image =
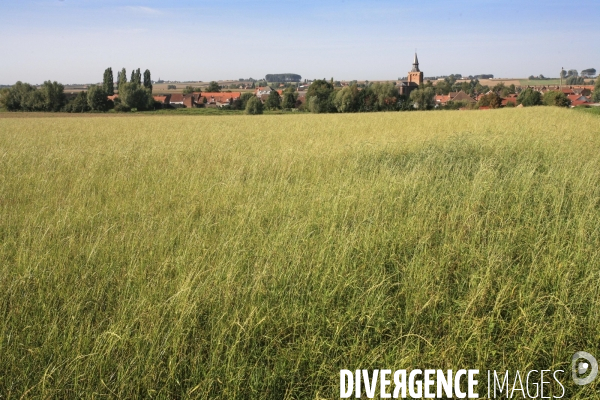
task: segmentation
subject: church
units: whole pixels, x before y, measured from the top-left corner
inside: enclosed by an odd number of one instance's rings
[[[415,53],[412,70],[408,74],[408,81],[401,81],[399,84],[399,93],[400,95],[408,97],[413,90],[418,88],[423,82],[423,72],[419,68],[419,64],[416,52]]]

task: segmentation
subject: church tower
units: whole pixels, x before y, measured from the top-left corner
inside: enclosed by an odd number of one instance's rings
[[[415,53],[414,60],[412,69],[408,74],[408,83],[413,82],[417,84],[417,85],[421,85],[423,82],[423,72],[419,70],[419,64],[416,52]]]

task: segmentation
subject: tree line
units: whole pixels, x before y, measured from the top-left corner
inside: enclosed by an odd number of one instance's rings
[[[300,75],[291,73],[285,73],[281,74],[267,74],[264,79],[268,82],[300,82],[302,78],[301,77]]]
[[[75,112],[76,113],[93,111],[102,112],[112,109],[116,111],[145,110],[151,110],[155,108],[155,104],[152,94],[152,85],[151,74],[148,69],[142,74],[140,69],[133,70],[128,82],[126,68],[121,69],[117,77],[117,85],[118,97],[110,101],[107,96],[112,96],[116,93],[112,68],[107,68],[104,72],[102,84],[90,86],[87,91],[82,91],[68,99],[64,92],[64,85],[57,82],[45,81],[39,89],[35,86],[20,81],[11,87],[0,91],[0,107],[4,108],[9,111]]]

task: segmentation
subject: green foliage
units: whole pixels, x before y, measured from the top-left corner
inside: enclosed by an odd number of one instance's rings
[[[112,68],[107,68],[104,73],[103,82],[103,88],[105,93],[109,96],[115,95],[114,94],[114,80],[113,75]]]
[[[413,90],[410,94],[410,100],[416,109],[420,110],[425,110],[433,108],[434,104],[435,93],[433,88],[427,87],[429,88],[419,89]]]
[[[127,83],[127,75],[126,70],[125,68],[121,68],[123,69],[119,72],[117,80],[117,88],[120,92],[121,89],[120,88],[122,84]]]
[[[45,81],[40,89],[42,93],[44,100],[44,111],[54,112],[58,112],[65,106],[66,102],[66,98],[64,92],[64,86],[57,82]]]
[[[524,107],[540,105],[542,104],[542,97],[541,93],[530,88],[527,88],[520,93],[517,98],[517,103],[523,105]]]
[[[63,85],[56,82],[46,81],[39,90],[34,86],[27,83],[23,83],[19,81],[9,89],[4,90],[2,96],[0,96],[0,107],[10,111],[43,111],[56,112],[61,110],[64,106],[66,101],[65,98]]]
[[[375,106],[373,111],[394,111],[398,109],[398,105],[399,95],[398,90],[393,84],[389,83],[381,83],[377,82],[369,86],[368,90],[374,98],[374,104]]]
[[[495,92],[491,92],[481,97],[477,104],[478,107],[489,107],[495,109],[495,108],[499,108],[501,106],[502,100],[500,96]],[[505,88],[501,88],[500,90],[507,89]]]
[[[308,104],[308,111],[315,113],[321,113],[334,112],[335,108],[332,103],[332,96],[334,93],[334,89],[332,84],[326,80],[322,79],[313,81],[307,90],[306,97]]]
[[[202,91],[200,87],[186,86],[183,91],[184,96],[185,95],[196,92],[202,92]]]
[[[271,110],[280,109],[281,107],[281,97],[277,91],[273,89],[270,93],[266,101],[265,102],[265,106],[266,108]]]
[[[292,86],[292,90],[288,90],[284,91],[283,95],[282,104],[281,104],[283,109],[292,109],[296,108],[297,99],[297,95],[294,91]]]
[[[447,95],[452,91],[454,91],[454,85],[456,82],[456,78],[453,76],[449,77],[447,77],[440,81],[437,81],[434,87],[435,89],[435,94],[442,95]]]
[[[151,93],[153,88],[151,77],[151,72],[147,69],[146,69],[143,76],[143,85],[145,88],[150,90]]]
[[[252,97],[248,99],[246,105],[245,109],[245,113],[251,115],[255,115],[262,114],[263,112],[263,105],[261,101],[256,96],[252,96]]]
[[[501,82],[497,84],[492,88],[492,91],[502,97],[506,97],[510,94],[515,92],[515,86],[511,84],[511,87],[507,87],[503,82]]]
[[[569,85],[581,85],[585,84],[585,80],[584,77],[576,76],[569,76],[566,80],[566,84]]]
[[[88,88],[87,97],[87,102],[90,110],[95,111],[101,111],[103,112],[108,110],[108,102],[107,95],[102,86],[92,85]]]
[[[593,94],[592,99],[594,102],[600,102],[600,78],[596,80],[595,86]]]
[[[177,88],[177,86],[175,85],[167,85],[167,90],[176,90]]]
[[[581,71],[581,75],[587,77],[591,77],[595,76],[597,71],[596,70],[595,68],[589,68]]]
[[[571,102],[567,96],[563,92],[559,91],[548,91],[543,96],[543,104],[548,106],[569,107],[571,104]]]
[[[90,111],[90,108],[88,102],[87,96],[87,92],[82,91],[77,94],[77,96],[67,103],[64,109],[65,112],[76,113],[82,113]]]
[[[265,78],[266,82],[300,82],[301,80],[301,76],[297,74],[287,73],[283,74],[267,74]]]
[[[240,109],[245,110],[249,99],[257,97],[253,93],[249,92],[245,92],[240,95]]]
[[[206,90],[206,92],[220,92],[221,89],[219,84],[215,81],[211,81],[208,86]]]
[[[141,111],[150,110],[154,109],[154,100],[150,91],[134,82],[122,84],[120,89],[119,98],[122,104],[125,108],[134,109]],[[115,104],[115,109],[117,108]]]
[[[356,84],[352,84],[354,85],[344,87],[344,88],[335,92],[335,96],[333,99],[333,105],[339,113],[358,112],[360,109],[360,97],[358,88]]]

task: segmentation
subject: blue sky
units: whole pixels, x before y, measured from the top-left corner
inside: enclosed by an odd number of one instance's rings
[[[558,76],[561,67],[580,70],[592,67],[600,70],[600,4],[598,0],[561,1],[501,0],[454,1],[448,0],[372,0],[368,1],[346,0],[260,0],[131,1],[125,0],[0,0],[0,84],[11,84],[18,80],[35,83],[50,79],[66,83],[88,83],[100,81],[105,68],[151,69],[153,79],[184,80],[210,80],[264,77],[268,73],[298,72],[304,78],[367,79],[372,80],[395,79],[406,74],[411,67],[414,50],[418,50],[421,67],[426,76],[460,73],[464,75],[488,73],[507,78],[534,75]]]

